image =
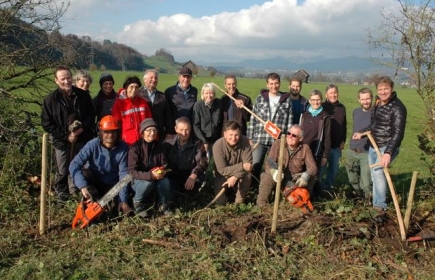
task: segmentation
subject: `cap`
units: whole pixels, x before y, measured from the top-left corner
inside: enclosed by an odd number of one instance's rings
[[[186,67],[182,67],[179,71],[179,75],[188,76],[192,76],[192,70],[190,68]]]

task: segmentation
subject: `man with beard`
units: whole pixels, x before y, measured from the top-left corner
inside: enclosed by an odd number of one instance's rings
[[[351,139],[349,145],[349,149],[347,150],[346,167],[348,178],[351,185],[356,196],[369,198],[371,195],[371,176],[368,161],[368,153],[369,145],[366,137],[359,140]],[[358,101],[361,106],[353,110],[353,134],[369,126],[371,122],[372,106],[373,94],[370,88],[361,88],[358,93]]]
[[[306,111],[308,104],[309,106],[308,100],[304,97],[300,95],[300,94],[302,87],[302,80],[296,77],[292,77],[289,81],[289,88],[292,105],[293,124],[299,124],[300,122],[301,115]]]
[[[60,201],[65,201],[69,199],[68,174],[69,176],[68,168],[72,155],[79,151],[87,142],[93,138],[93,132],[95,117],[95,112],[89,92],[78,88],[72,85],[73,81],[71,72],[69,68],[65,66],[58,66],[54,72],[57,89],[44,98],[41,116],[41,124],[44,130],[50,134],[50,139],[54,147],[57,170],[56,178],[54,183],[56,195]],[[75,130],[70,129],[74,123],[81,123]]]

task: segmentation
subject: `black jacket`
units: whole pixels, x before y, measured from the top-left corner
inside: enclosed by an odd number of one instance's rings
[[[216,98],[213,102],[210,108],[206,106],[204,100],[199,100],[194,106],[193,110],[194,114],[193,123],[193,127],[196,137],[201,140],[205,144],[210,143],[212,144],[218,139],[222,136],[222,118],[221,103],[220,99]]]
[[[328,101],[322,102],[322,106],[328,115],[329,114],[331,117],[331,149],[338,148],[341,143],[345,143],[347,134],[347,126],[346,113],[346,109],[344,105],[338,101],[334,103]]]
[[[41,124],[44,130],[51,135],[54,146],[58,149],[65,150],[69,147],[69,143],[67,139],[69,134],[69,125],[75,120],[80,121],[84,130],[82,134],[79,135],[77,143],[82,143],[84,144],[94,137],[95,111],[89,91],[84,91],[73,86],[72,100],[73,102],[73,113],[69,116],[67,108],[67,105],[64,100],[61,92],[57,89],[44,98],[41,116]]]
[[[393,92],[391,98],[387,104],[381,106],[378,101],[372,112],[371,123],[369,127],[360,131],[361,132],[370,131],[376,143],[380,147],[386,147],[384,153],[393,155],[400,146],[404,136],[405,126],[406,124],[407,110],[403,103],[397,98],[396,92]]]
[[[174,128],[174,124],[172,122],[171,109],[167,98],[163,92],[156,90],[154,100],[152,103],[147,90],[143,87],[138,94],[146,100],[150,108],[152,113],[152,117],[157,124],[159,140],[161,142],[165,141],[166,134],[175,134]]]
[[[130,148],[128,154],[128,170],[134,179],[151,181],[151,168],[163,166],[167,164],[167,160],[163,151],[163,145],[157,141],[153,141],[149,143],[142,138],[141,138],[133,144]]]
[[[176,178],[180,175],[195,174],[202,179],[207,168],[208,161],[205,149],[203,144],[200,140],[195,141],[191,136],[190,138],[181,151],[180,151],[177,142],[178,138],[177,134],[168,136],[163,144],[164,148],[164,151],[168,161],[168,167],[173,170],[168,174],[169,177]],[[178,154],[181,152],[182,157],[179,160]]]
[[[187,117],[193,124],[193,107],[197,100],[198,92],[197,88],[191,85],[190,85],[188,90],[186,92],[187,97],[186,99],[183,90],[179,86],[178,81],[177,84],[173,86],[166,89],[164,93],[168,100],[171,110],[172,122],[172,126],[175,127],[175,120],[181,117]]]
[[[240,109],[235,105],[233,100],[229,96],[225,95],[221,98],[222,109],[223,115],[223,127],[228,120],[229,111],[231,103],[232,104],[233,116],[233,120],[237,122],[242,128],[242,134],[246,136],[247,130],[247,124],[250,119],[250,113],[244,109]],[[237,89],[233,96],[235,99],[243,101],[244,106],[251,110],[253,106],[251,98],[248,96],[239,92]]]

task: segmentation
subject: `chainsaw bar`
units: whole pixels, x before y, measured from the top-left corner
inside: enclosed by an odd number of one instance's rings
[[[132,176],[129,174],[128,174],[110,189],[97,203],[102,207],[106,206],[115,196],[117,196],[121,189],[133,180]]]

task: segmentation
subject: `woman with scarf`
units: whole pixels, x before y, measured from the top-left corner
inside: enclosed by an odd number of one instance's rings
[[[306,112],[303,113],[301,119],[300,124],[304,132],[302,143],[307,144],[310,148],[316,162],[318,172],[317,177],[319,176],[320,167],[326,165],[331,145],[331,131],[330,116],[325,111],[322,106],[322,93],[318,90],[312,90],[309,95],[309,105]],[[318,177],[317,179],[315,189],[319,188]]]
[[[210,158],[212,154],[212,147],[215,141],[221,137],[222,133],[222,121],[223,119],[220,99],[216,97],[216,91],[212,83],[207,83],[203,85],[201,92],[201,100],[196,102],[193,108],[193,126],[196,137],[204,143],[204,146],[208,156]]]

